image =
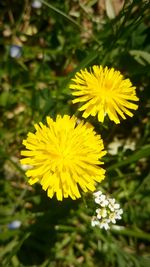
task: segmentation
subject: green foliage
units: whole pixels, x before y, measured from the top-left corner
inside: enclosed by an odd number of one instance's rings
[[[12,0],[14,1],[0,1],[0,58],[0,110],[1,114],[0,127],[0,227],[0,261],[2,267],[16,267],[31,266],[52,267],[83,266],[126,267],[150,267],[150,260],[149,245],[150,237],[149,230],[150,204],[149,200],[150,186],[149,160],[150,152],[150,94],[148,89],[150,54],[148,19],[149,19],[148,1],[125,1],[125,5],[114,19],[110,19],[105,12],[100,9],[99,1],[41,1],[43,6],[39,9],[31,8],[31,1],[26,0],[22,1]],[[139,108],[135,113],[134,118],[130,118],[115,127],[113,123],[106,121],[105,125],[100,126],[94,118],[92,122],[104,139],[105,147],[108,153],[105,159],[105,167],[107,171],[107,176],[99,188],[115,197],[124,210],[123,219],[109,231],[105,231],[98,228],[91,228],[90,221],[95,208],[91,194],[86,194],[78,201],[65,200],[61,204],[54,199],[50,200],[38,185],[30,187],[27,182],[24,172],[19,163],[22,140],[33,127],[34,122],[44,121],[47,115],[54,117],[58,114],[77,114],[77,107],[72,105],[70,92],[67,85],[77,70],[94,64],[100,64],[110,66],[120,70],[125,76],[130,78],[137,88],[137,94],[140,99]],[[13,44],[21,47],[21,57],[13,58],[10,54],[10,48]],[[112,156],[110,148],[114,143],[114,139],[121,143],[117,152]],[[22,225],[14,230],[10,229],[10,223],[18,219]],[[134,142],[134,149],[131,148]]]

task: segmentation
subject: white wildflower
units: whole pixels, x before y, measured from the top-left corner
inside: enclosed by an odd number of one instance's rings
[[[98,192],[94,192],[93,195],[97,198],[99,198],[102,194],[102,192],[100,191],[96,191]]]
[[[22,47],[17,45],[11,45],[10,47],[10,51],[9,52],[11,57],[14,58],[20,58],[22,53]]]
[[[123,210],[121,209],[117,210],[116,211],[116,219],[121,219],[121,215],[123,214]]]
[[[99,226],[100,223],[99,222],[95,216],[93,218],[92,216],[91,225],[92,227]]]
[[[112,155],[117,155],[118,153],[119,148],[122,147],[122,140],[119,139],[115,137],[113,141],[109,144],[107,150],[108,148],[108,153]]]
[[[98,204],[98,208],[96,210],[96,216],[93,217],[91,221],[91,224],[94,228],[94,226],[98,226],[99,228],[107,230],[109,229],[111,224],[115,224],[116,222],[116,220],[120,220],[123,213],[123,211],[120,207],[120,203],[116,203],[116,201],[114,198],[110,198],[102,193],[103,192],[99,191],[92,194],[94,195],[95,203]]]
[[[95,197],[96,195],[95,199],[95,203],[99,204],[103,207],[107,206],[108,204],[108,200],[107,200],[105,195],[101,193],[103,192],[99,191],[95,193],[94,194]]]
[[[108,230],[110,228],[109,224],[109,220],[105,219],[103,219],[100,223],[99,227],[101,228],[99,229],[105,228],[103,229]]]
[[[118,209],[120,208],[120,204],[116,203],[114,198],[109,198],[109,202],[108,206],[111,211],[115,211],[113,210]]]
[[[101,208],[97,209],[96,208],[97,217],[98,219],[105,218],[107,215],[107,209],[103,208],[99,209]]]
[[[116,222],[116,213],[112,212],[113,213],[110,213],[109,217],[110,223],[111,221],[114,225]]]
[[[16,220],[12,221],[12,222],[8,224],[8,228],[11,230],[17,229],[20,228],[21,224],[21,221],[17,220]]]
[[[33,3],[30,5],[34,8],[38,9],[42,7],[42,2],[39,0],[35,0],[31,2]]]

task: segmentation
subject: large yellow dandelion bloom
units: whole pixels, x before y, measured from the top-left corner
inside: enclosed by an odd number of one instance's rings
[[[72,79],[72,83],[70,85],[70,89],[73,89],[72,94],[78,98],[73,99],[73,103],[83,102],[83,105],[78,109],[84,112],[82,116],[86,119],[89,115],[96,116],[98,113],[98,121],[103,122],[106,114],[108,114],[109,118],[116,123],[120,123],[120,119],[119,116],[126,120],[126,115],[132,117],[133,113],[130,111],[138,109],[138,105],[131,102],[139,100],[136,94],[136,87],[134,87],[129,79],[124,79],[122,74],[118,71],[114,70],[113,68],[109,69],[105,67],[94,65],[88,72],[87,68],[76,73],[75,78]]]
[[[21,151],[21,155],[27,157],[21,160],[21,164],[26,164],[33,167],[26,172],[27,177],[29,177],[29,183],[32,184],[39,182],[44,190],[47,190],[48,195],[51,199],[55,193],[58,200],[70,197],[74,199],[81,197],[78,186],[85,192],[89,190],[94,191],[95,189],[95,181],[99,182],[104,179],[105,170],[99,166],[102,162],[100,160],[102,156],[106,154],[104,150],[103,142],[100,136],[96,134],[91,125],[82,121],[78,122],[78,118],[65,115],[62,118],[59,114],[54,122],[52,118],[47,117],[47,126],[40,123],[35,125],[36,130],[35,134],[29,132],[26,140],[22,140],[27,150]]]

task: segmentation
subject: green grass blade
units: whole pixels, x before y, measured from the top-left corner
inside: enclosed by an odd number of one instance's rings
[[[126,159],[117,163],[112,165],[113,166],[108,167],[107,171],[111,171],[119,167],[125,166],[126,165],[137,161],[142,158],[146,158],[146,157],[150,156],[150,145],[145,145],[147,146],[142,147],[142,149],[134,153],[134,154],[130,156]]]

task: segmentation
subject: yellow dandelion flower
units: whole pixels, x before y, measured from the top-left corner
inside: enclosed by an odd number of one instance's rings
[[[120,119],[118,115],[124,119],[126,119],[126,114],[132,118],[133,114],[130,110],[136,110],[139,106],[131,101],[137,101],[139,100],[136,94],[136,87],[134,87],[129,79],[124,79],[122,74],[118,71],[114,70],[114,68],[109,69],[108,67],[104,67],[95,65],[88,72],[87,68],[76,73],[75,78],[72,79],[72,83],[70,85],[70,89],[73,89],[72,94],[76,97],[72,103],[83,102],[83,105],[78,109],[84,112],[82,116],[86,119],[89,115],[96,116],[98,113],[98,121],[103,122],[106,114],[108,114],[109,118],[116,123],[120,123]]]
[[[95,181],[99,182],[104,179],[105,170],[99,166],[102,162],[100,160],[102,156],[106,154],[104,150],[103,142],[100,136],[96,134],[91,125],[82,121],[78,122],[78,118],[65,115],[62,118],[59,114],[54,122],[51,117],[47,117],[47,126],[40,122],[41,123],[35,125],[36,130],[35,134],[29,132],[26,140],[22,140],[27,150],[21,151],[21,155],[25,156],[25,158],[21,160],[21,164],[26,164],[33,167],[26,172],[27,177],[29,177],[29,183],[32,184],[39,182],[44,190],[47,190],[48,195],[51,199],[55,193],[58,200],[70,197],[74,199],[81,197],[78,186],[85,192],[89,190],[94,191],[95,189]]]

